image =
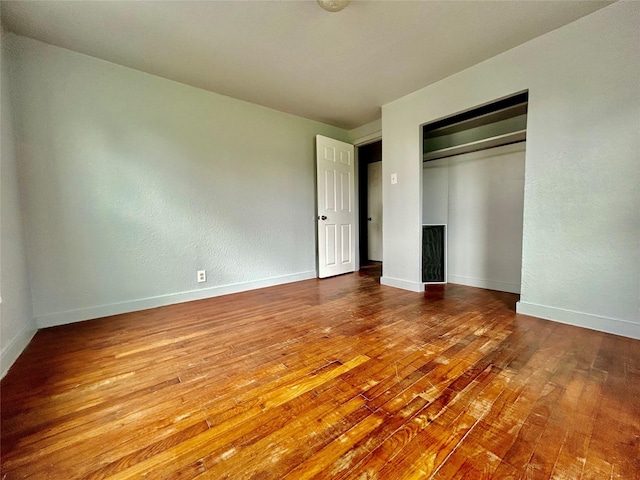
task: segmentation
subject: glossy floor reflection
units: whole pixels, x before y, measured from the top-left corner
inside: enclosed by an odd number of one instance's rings
[[[274,478],[351,478],[355,479],[446,478],[637,479],[640,436],[640,342],[514,314],[515,295],[453,285],[430,287],[424,295],[378,285],[379,264],[356,273],[323,280],[313,280],[42,330],[2,381],[2,478]]]

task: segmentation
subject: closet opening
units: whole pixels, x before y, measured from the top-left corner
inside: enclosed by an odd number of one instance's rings
[[[525,157],[528,92],[523,92],[422,126],[423,173],[422,244],[422,282],[427,283],[452,283],[520,294],[521,278]]]

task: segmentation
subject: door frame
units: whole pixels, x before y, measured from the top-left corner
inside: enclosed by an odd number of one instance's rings
[[[356,239],[358,247],[356,250],[356,271],[360,270],[361,265],[360,250],[361,236],[360,238],[361,217],[360,193],[362,188],[366,190],[367,186],[365,181],[361,186],[360,169],[359,148],[383,140],[381,130],[360,138],[354,141],[353,144],[355,148],[355,167],[357,172],[355,185],[356,207],[357,216],[356,217],[356,231],[357,237]],[[383,244],[383,258],[384,256],[384,242]],[[383,198],[383,206],[384,204],[384,196]]]
[[[354,203],[356,215],[354,240],[358,246],[355,253],[355,271],[359,271],[361,266],[360,251],[360,202],[359,198],[361,185],[359,173],[355,177],[354,196]],[[350,142],[354,147],[354,167],[356,172],[359,172],[360,165],[359,158],[359,148],[378,141],[382,141],[383,138],[381,129],[372,133],[356,139]],[[318,239],[317,233],[318,225],[316,220],[316,215],[314,212],[314,218],[316,250],[316,261],[317,263]],[[315,185],[314,192],[315,202],[317,203],[317,185]],[[384,243],[383,245],[383,256],[384,254]],[[383,204],[384,206],[384,197]]]

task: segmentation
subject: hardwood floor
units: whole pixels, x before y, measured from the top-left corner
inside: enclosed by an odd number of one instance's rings
[[[640,342],[514,314],[515,295],[453,285],[432,287],[423,295],[378,285],[375,266],[357,273],[324,280],[314,280],[41,330],[1,383],[1,427],[2,479],[203,478],[302,479],[306,478],[385,479],[419,478],[638,479],[640,468]]]

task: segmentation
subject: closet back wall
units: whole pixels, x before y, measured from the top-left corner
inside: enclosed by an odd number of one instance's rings
[[[525,156],[525,142],[423,163],[423,224],[447,224],[447,251],[448,271],[447,278],[449,282],[515,293],[520,293],[522,245]]]

